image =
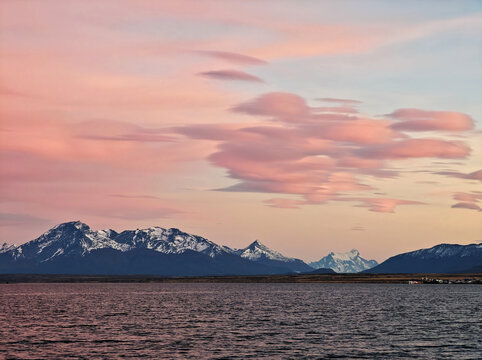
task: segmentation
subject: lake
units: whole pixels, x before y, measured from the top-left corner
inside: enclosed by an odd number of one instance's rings
[[[80,283],[75,284],[0,284],[0,359],[171,359],[241,359],[252,358],[287,359],[359,358],[372,359],[423,358],[430,359],[482,359],[482,285],[321,284],[125,283]]]

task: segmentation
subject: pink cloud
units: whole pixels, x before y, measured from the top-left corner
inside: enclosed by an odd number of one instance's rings
[[[456,200],[464,202],[476,202],[482,199],[482,194],[474,193],[468,193],[458,192],[453,195],[453,199]]]
[[[172,128],[174,132],[193,138],[218,141],[216,151],[209,156],[210,163],[228,170],[228,176],[240,182],[219,190],[241,192],[259,192],[297,195],[302,198],[297,201],[269,200],[267,206],[294,208],[307,204],[322,204],[331,201],[342,201],[342,195],[348,192],[362,192],[376,189],[361,182],[359,177],[366,175],[378,178],[394,178],[400,174],[389,167],[392,160],[426,157],[454,158],[467,156],[471,150],[462,142],[437,139],[413,139],[391,128],[391,122],[383,119],[354,116],[340,118],[340,113],[313,114],[314,108],[309,107],[303,98],[289,93],[268,93],[234,107],[233,111],[247,114],[269,116],[267,120],[245,126],[239,123],[194,125]],[[373,199],[355,198],[374,212],[393,212],[397,206],[415,204],[420,202],[387,198]]]
[[[0,225],[5,226],[22,226],[29,225],[33,223],[36,224],[40,224],[45,226],[50,220],[23,213],[10,213],[0,212]]]
[[[482,211],[481,207],[476,203],[479,202],[482,198],[482,193],[478,192],[467,193],[459,192],[458,192],[453,194],[453,199],[459,201],[459,202],[451,206],[453,208],[459,208],[473,210]]]
[[[330,122],[339,121],[352,121],[357,119],[357,117],[352,114],[346,113],[338,113],[323,112],[319,113],[315,113],[311,115],[311,120],[316,121],[326,121]],[[314,110],[316,111],[316,107]]]
[[[257,162],[282,161],[287,160],[299,160],[309,154],[302,148],[293,143],[285,143],[285,144],[275,141],[271,141],[270,146],[266,146],[266,144],[261,141],[238,141],[236,142],[232,142],[220,144],[218,147],[219,151],[210,157],[213,160],[218,160],[221,156],[229,158],[228,162],[233,161],[236,159]]]
[[[399,109],[388,115],[389,116],[400,121],[392,125],[393,128],[397,130],[412,131],[464,131],[471,130],[474,126],[472,118],[465,114],[456,112],[442,111],[429,111],[417,109]]]
[[[27,152],[2,149],[2,155],[0,158],[0,166],[2,169],[2,175],[0,181],[4,191],[0,192],[3,196],[7,195],[7,188],[10,183],[43,183],[45,182],[54,183],[70,181],[77,181],[81,182],[94,180],[96,178],[104,178],[104,173],[98,169],[95,165],[84,162],[74,161],[67,159],[58,159],[43,156],[40,154]],[[97,171],[97,175],[93,174]]]
[[[0,67],[2,86],[0,104],[1,197],[9,199],[10,214],[36,213],[53,220],[83,214],[95,219],[111,215],[123,221],[129,217],[154,219],[183,213],[176,206],[159,200],[167,182],[186,181],[185,172],[197,173],[199,164],[206,159],[240,183],[237,189],[294,194],[303,202],[323,203],[350,191],[366,191],[369,187],[362,184],[364,173],[379,177],[388,174],[392,159],[406,156],[393,148],[399,138],[396,131],[381,120],[365,132],[354,113],[358,100],[323,98],[327,106],[312,108],[297,94],[271,93],[239,106],[235,112],[278,120],[274,125],[256,118],[248,124],[235,120],[242,116],[224,113],[226,107],[252,95],[225,88],[194,75],[205,69],[223,69],[233,64],[251,66],[267,64],[265,60],[336,54],[360,53],[386,44],[434,33],[434,29],[454,29],[467,23],[480,23],[480,17],[461,18],[447,27],[446,21],[414,24],[407,32],[406,24],[334,24],[321,24],[295,3],[274,9],[271,3],[244,2],[218,3],[214,6],[192,2],[147,1],[95,2],[67,2],[3,1],[0,25],[2,36]],[[363,156],[363,151],[374,144],[382,145],[398,155],[388,158]],[[465,127],[461,118],[446,120],[437,115],[437,129],[446,121],[452,129]],[[478,174],[451,173],[454,177],[482,180]],[[407,117],[396,119],[406,127],[421,128],[407,122],[421,120]],[[94,118],[116,119],[115,123],[85,120]],[[201,51],[194,55],[192,49],[215,49],[227,51]],[[162,24],[163,31],[152,31],[155,23]],[[219,125],[195,125],[206,121]],[[338,126],[341,121],[354,123]]]
[[[145,128],[135,124],[119,121],[100,119],[95,119],[93,120],[83,121],[71,125],[72,132],[78,137],[86,139],[99,140],[146,142],[171,142],[176,140],[176,138],[165,134],[165,130],[161,129]]]
[[[231,52],[221,51],[197,51],[197,53],[212,57],[217,58],[231,62],[240,64],[245,65],[264,65],[268,63],[263,60],[250,56]]]
[[[343,105],[347,105],[352,106],[357,105],[362,103],[361,101],[349,99],[331,98],[320,98],[316,100],[325,102],[342,104]]]
[[[352,107],[348,106],[337,106],[335,107],[316,107],[312,108],[314,112],[315,111],[333,113],[353,114],[358,113],[358,110]]]
[[[458,178],[472,180],[477,180],[482,181],[482,170],[478,170],[470,173],[465,173],[453,171],[443,171],[435,172],[435,174],[444,175],[446,176]]]
[[[336,121],[324,122],[308,125],[304,128],[305,132],[318,136],[322,138],[336,141],[357,143],[362,144],[381,144],[386,143],[394,138],[399,136],[399,134],[390,128],[387,121],[363,118],[358,118],[351,121],[339,122]]]
[[[460,202],[451,206],[452,208],[467,209],[471,210],[482,211],[482,209],[477,204],[470,202]]]
[[[295,94],[280,92],[273,92],[262,95],[259,97],[250,101],[238,105],[232,108],[232,111],[252,115],[256,115],[273,117],[283,121],[296,122],[308,117],[310,114],[310,109],[303,98]]]
[[[368,207],[370,211],[377,212],[390,213],[394,213],[397,206],[402,205],[419,205],[424,203],[416,201],[403,200],[390,198],[365,198],[363,199],[358,199],[363,203],[356,206],[364,207]]]
[[[362,158],[354,156],[350,156],[346,157],[342,157],[338,159],[337,164],[338,166],[343,167],[353,168],[360,169],[377,169],[382,168],[384,164],[382,160],[378,159],[372,159]]]
[[[215,71],[209,71],[198,73],[198,75],[220,80],[234,80],[252,82],[259,82],[264,83],[264,81],[260,78],[247,73],[243,71],[235,70],[219,70]]]
[[[107,196],[114,197],[132,199],[159,199],[159,197],[150,195],[137,195],[119,194],[111,194]]]
[[[471,150],[467,145],[462,142],[450,141],[435,139],[405,139],[392,142],[386,144],[368,147],[363,149],[359,152],[363,157],[381,159],[395,159],[418,158],[430,157],[433,158],[465,158],[470,154]]]
[[[14,209],[18,206],[21,207],[26,203],[30,204],[29,207],[33,213],[37,212],[50,219],[77,217],[90,217],[136,219],[157,219],[175,216],[181,216],[184,212],[177,203],[172,203],[154,196],[130,196],[150,187],[150,180],[136,173],[98,172],[96,177],[91,170],[89,178],[67,179],[60,181],[53,181],[39,182],[33,179],[28,183],[29,192],[20,191],[25,186],[18,182],[2,182],[0,194],[3,201],[7,200],[10,207]],[[112,197],[112,192],[118,193]]]
[[[80,180],[101,175],[107,171],[119,175],[118,171],[133,170],[151,173],[170,171],[182,168],[182,163],[208,155],[214,148],[213,144],[194,142],[181,144],[171,135],[166,135],[160,129],[146,128],[125,122],[106,120],[94,120],[72,123],[62,118],[34,116],[30,118],[16,117],[7,117],[3,124],[5,128],[0,133],[1,138],[0,149],[5,156],[0,157],[5,172],[4,176],[16,181],[42,181],[53,178],[59,181],[76,179]]]
[[[271,198],[273,199],[266,200],[265,203],[268,206],[276,208],[287,209],[299,209],[301,204],[302,205],[306,203],[305,202],[300,200],[287,199],[283,198]]]
[[[173,132],[181,134],[193,139],[214,140],[220,140],[218,141],[227,140],[231,140],[235,138],[246,138],[250,135],[246,133],[243,134],[240,130],[240,126],[236,124],[235,125],[221,124],[195,124],[191,125],[170,128]]]

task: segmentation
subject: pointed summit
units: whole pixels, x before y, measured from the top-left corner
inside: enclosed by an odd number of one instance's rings
[[[226,246],[221,246],[200,236],[186,233],[176,228],[165,229],[157,226],[144,229],[126,230],[119,233],[113,230],[93,230],[80,221],[71,221],[55,226],[36,239],[0,254],[0,273],[40,273],[73,274],[151,274],[171,276],[187,276],[247,274],[251,275],[264,274],[282,274],[296,272],[305,272],[313,269],[300,260],[288,258],[268,248],[259,241],[254,242],[244,249],[234,250]],[[6,244],[1,248],[8,248]]]
[[[255,249],[257,248],[270,250],[258,240],[256,240],[253,242],[244,249]]]
[[[277,266],[281,268],[286,268],[286,272],[304,272],[314,270],[301,260],[293,258],[286,257],[280,253],[269,248],[258,240],[256,240],[243,249],[236,250],[233,252],[241,257],[255,262]]]
[[[263,258],[274,260],[287,261],[293,260],[290,258],[286,257],[279,253],[275,251],[270,249],[266,246],[262,244],[259,240],[256,240],[243,249],[238,250],[239,255],[244,258],[247,258],[251,260],[257,260]]]

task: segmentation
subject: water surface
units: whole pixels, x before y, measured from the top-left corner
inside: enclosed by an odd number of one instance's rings
[[[294,358],[305,359],[342,358],[391,359],[402,358],[450,359],[482,359],[482,285],[456,285],[332,284],[176,284],[169,283],[131,284],[81,284],[0,284],[0,359],[153,359],[164,358],[201,359],[210,358],[229,359],[264,358],[277,359]]]

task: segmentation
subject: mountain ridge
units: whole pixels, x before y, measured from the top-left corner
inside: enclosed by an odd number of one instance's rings
[[[351,249],[353,250],[343,253],[331,252],[326,256],[317,261],[309,263],[310,266],[316,269],[323,268],[328,268],[333,270],[338,273],[357,273],[371,268],[379,264],[376,260],[367,260],[361,257],[359,251],[355,249]]]
[[[256,241],[240,251],[219,245],[200,236],[186,233],[176,228],[165,229],[160,227],[150,227],[145,229],[125,230],[119,233],[111,229],[94,231],[86,224],[79,221],[72,221],[57,225],[33,240],[6,251],[0,254],[0,273],[10,273],[14,272],[51,273],[148,274],[156,274],[173,276],[190,275],[274,274],[297,272],[313,269],[299,259],[288,258]],[[249,249],[259,257],[243,256],[239,253]]]
[[[482,243],[465,245],[451,244],[442,244],[393,256],[380,264],[376,264],[376,260],[364,260],[357,249],[344,253],[332,252],[318,261],[308,264],[299,259],[288,257],[267,247],[258,240],[241,249],[235,249],[217,244],[203,237],[187,233],[175,228],[166,229],[158,226],[143,229],[116,231],[111,229],[103,230],[93,230],[86,224],[79,221],[72,221],[56,225],[32,241],[17,246],[4,243],[0,246],[0,273],[77,274],[121,275],[128,274],[175,276],[244,275],[261,275],[303,273],[331,273],[335,271],[341,273],[360,272],[371,273],[460,273],[478,271],[482,268]]]
[[[396,255],[391,257],[380,264],[370,269],[364,271],[364,273],[453,273],[470,272],[472,268],[477,269],[482,268],[482,243],[476,243],[465,245],[443,243],[429,248],[421,249]]]
[[[276,266],[278,267],[284,264],[289,264],[291,269],[296,272],[303,272],[312,271],[313,268],[301,260],[299,259],[287,257],[276,251],[270,249],[259,241],[260,240],[256,240],[246,247],[242,249],[233,250],[234,252],[241,257],[249,260],[268,265]]]

